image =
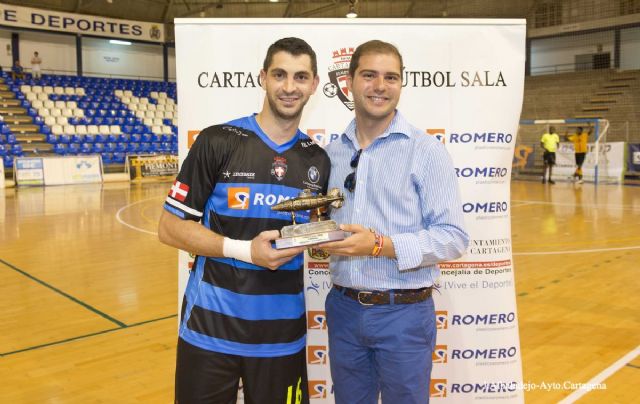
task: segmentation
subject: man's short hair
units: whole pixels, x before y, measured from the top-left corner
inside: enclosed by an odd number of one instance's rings
[[[270,66],[273,60],[273,56],[278,52],[283,51],[288,53],[294,56],[307,55],[310,57],[312,70],[315,77],[317,74],[317,60],[315,52],[307,42],[299,38],[293,37],[286,38],[283,38],[275,42],[269,47],[263,63],[263,70],[266,72]]]
[[[358,46],[352,56],[349,67],[349,75],[353,77],[358,67],[360,58],[365,54],[375,53],[380,54],[391,54],[398,57],[400,64],[400,69],[402,72],[403,66],[403,59],[397,47],[389,43],[378,40],[371,40]]]

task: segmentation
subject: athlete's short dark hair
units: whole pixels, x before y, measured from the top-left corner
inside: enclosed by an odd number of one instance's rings
[[[266,73],[273,60],[273,56],[278,52],[283,51],[295,56],[306,55],[310,56],[312,70],[315,77],[317,74],[317,60],[315,52],[307,42],[299,38],[293,37],[286,38],[283,38],[273,43],[268,49],[263,65],[263,69]]]
[[[373,53],[380,54],[391,54],[398,57],[400,64],[400,69],[402,72],[403,66],[403,59],[397,47],[389,43],[378,40],[371,40],[358,46],[352,56],[349,67],[349,75],[353,77],[358,67],[360,58],[365,54]]]

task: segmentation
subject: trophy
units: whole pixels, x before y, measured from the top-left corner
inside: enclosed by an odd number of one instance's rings
[[[345,235],[336,222],[332,220],[323,220],[320,209],[330,205],[334,208],[340,208],[345,198],[338,188],[332,188],[326,196],[319,195],[315,196],[311,194],[310,190],[306,189],[297,197],[283,201],[271,207],[273,211],[291,212],[293,224],[283,227],[280,231],[281,238],[275,241],[275,249],[282,249],[344,239]],[[319,221],[300,224],[296,224],[295,211],[315,209]]]

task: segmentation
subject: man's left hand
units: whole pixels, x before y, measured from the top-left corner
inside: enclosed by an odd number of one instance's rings
[[[341,230],[352,233],[351,235],[343,240],[339,241],[324,243],[317,246],[317,247],[322,249],[333,255],[346,256],[370,256],[373,250],[375,243],[375,234],[368,228],[355,224],[343,224],[339,226]]]

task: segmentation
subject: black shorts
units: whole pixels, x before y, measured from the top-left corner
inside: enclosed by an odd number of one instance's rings
[[[586,153],[575,153],[575,161],[577,166],[580,167],[583,165],[586,155]]]
[[[214,352],[199,348],[180,339],[178,340],[175,387],[175,404],[182,404],[235,404],[240,387],[239,381],[242,377],[244,402],[248,404],[268,403],[279,404],[309,404],[305,348],[295,354],[281,357],[267,358],[245,357]]]
[[[555,165],[556,163],[556,157],[555,152],[551,152],[545,151],[543,155],[543,160],[546,166],[547,165]]]

